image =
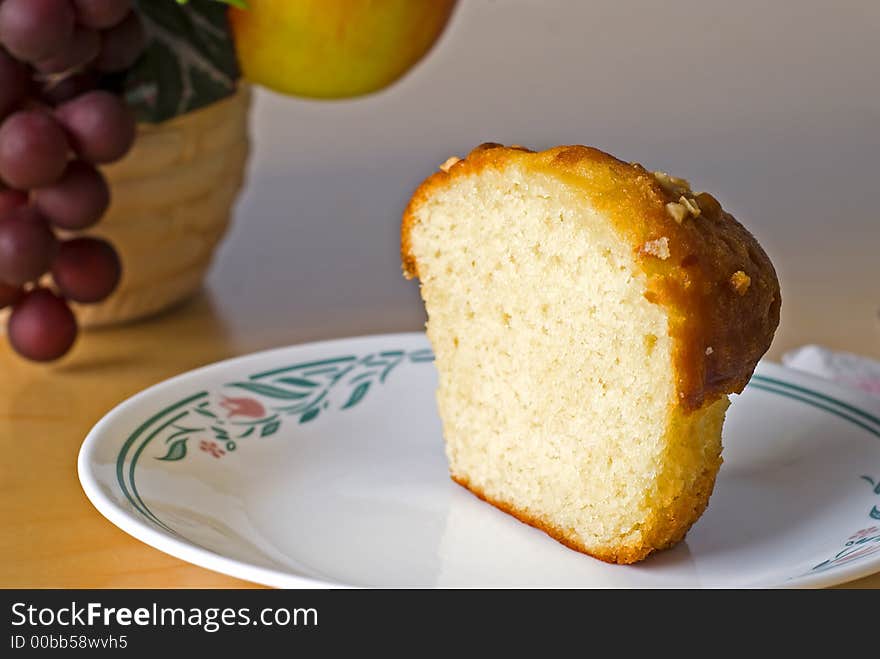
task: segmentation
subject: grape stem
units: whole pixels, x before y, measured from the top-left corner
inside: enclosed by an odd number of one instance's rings
[[[178,105],[177,114],[184,113],[194,92],[188,69],[194,69],[200,71],[219,84],[229,89],[235,89],[235,80],[216,67],[188,43],[183,42],[172,33],[161,26],[143,13],[141,19],[148,36],[165,44],[177,52],[178,56],[177,63],[180,71],[182,90]]]

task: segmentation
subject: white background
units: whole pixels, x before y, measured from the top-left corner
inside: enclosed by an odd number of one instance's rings
[[[253,115],[254,155],[235,225],[215,264],[208,286],[220,319],[249,346],[259,344],[261,332],[277,341],[279,326],[289,327],[289,342],[351,334],[419,328],[424,320],[416,285],[400,277],[398,231],[401,212],[413,188],[451,154],[463,154],[482,141],[518,143],[537,149],[570,142],[597,146],[617,156],[689,178],[696,188],[709,190],[757,236],[775,262],[783,286],[783,322],[770,356],[804,342],[818,342],[880,356],[880,209],[880,1],[777,1],[463,0],[440,44],[411,74],[386,92],[355,101],[313,102],[258,92]],[[276,299],[267,313],[266,290]]]

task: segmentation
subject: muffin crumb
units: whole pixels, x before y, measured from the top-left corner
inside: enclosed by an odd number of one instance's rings
[[[672,176],[665,172],[660,171],[656,171],[652,173],[655,180],[666,192],[674,196],[680,196],[688,194],[692,194],[689,182],[685,179]]]
[[[687,208],[680,203],[676,202],[670,202],[666,204],[666,209],[669,215],[680,225],[688,214]]]
[[[640,251],[645,254],[653,256],[662,260],[666,260],[670,257],[669,242],[667,237],[664,236],[657,239],[645,242]]]
[[[738,295],[743,296],[746,294],[750,286],[751,278],[741,270],[734,273],[730,278],[730,282],[734,290]]]
[[[695,218],[699,216],[701,212],[700,208],[695,199],[690,199],[684,196],[681,196],[678,203],[685,207],[690,214]]]
[[[456,156],[451,156],[439,166],[440,170],[446,173],[457,163],[461,161],[461,158]]]

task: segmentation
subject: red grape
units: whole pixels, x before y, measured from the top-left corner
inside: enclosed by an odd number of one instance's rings
[[[47,59],[39,61],[34,67],[43,73],[61,73],[73,70],[88,64],[98,56],[101,46],[101,39],[97,31],[78,27],[75,31],[69,44],[63,51]]]
[[[88,70],[80,73],[66,76],[59,80],[47,82],[41,93],[41,99],[53,105],[59,105],[97,87],[101,76],[92,70]]]
[[[50,184],[59,178],[64,171],[67,163],[68,145],[64,131],[52,115],[42,110],[23,110],[10,115],[0,127],[0,178],[12,187],[24,189]]]
[[[5,284],[0,281],[0,310],[16,303],[21,296],[23,292],[21,288],[22,287]]]
[[[79,230],[87,228],[95,224],[107,210],[110,200],[110,189],[103,175],[93,166],[82,161],[71,161],[66,171],[60,180],[50,186],[34,189],[33,194],[33,204],[56,227],[68,230]]]
[[[0,220],[0,281],[15,285],[21,285],[37,279],[49,269],[57,251],[57,241],[45,218],[34,209],[28,206],[22,206],[7,213]]]
[[[21,355],[34,361],[51,361],[59,358],[68,352],[75,341],[78,331],[75,317],[65,301],[47,289],[37,288],[26,293],[13,308],[8,324],[8,337],[13,348]]]
[[[0,219],[8,212],[28,203],[28,193],[20,191],[8,189],[0,186]]]
[[[26,66],[16,60],[0,47],[0,120],[19,105],[25,98],[29,90],[30,82],[30,77]]]
[[[117,160],[126,154],[134,142],[136,127],[134,116],[121,98],[108,92],[99,90],[86,93],[59,106],[56,111],[56,115],[66,129],[76,151],[82,159],[95,163],[108,163]]]
[[[52,266],[52,276],[60,292],[68,299],[82,303],[97,303],[107,298],[115,289],[121,277],[121,264],[117,253],[110,243],[97,238],[85,237],[71,240],[62,243]]]
[[[74,32],[75,14],[69,0],[4,0],[0,6],[0,40],[9,52],[19,59],[30,62],[35,62],[55,56],[66,48]]]
[[[138,14],[131,12],[125,20],[117,26],[102,32],[102,40],[100,53],[95,61],[95,68],[101,72],[114,73],[122,71],[131,67],[142,53],[146,44],[146,35]]]
[[[106,29],[118,24],[124,19],[132,8],[132,0],[74,0],[74,5],[78,22],[82,25],[96,29]]]

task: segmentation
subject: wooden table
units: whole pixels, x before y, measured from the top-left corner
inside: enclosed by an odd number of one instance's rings
[[[4,455],[0,470],[0,515],[5,529],[0,536],[0,585],[8,587],[238,587],[250,585],[185,563],[146,546],[114,527],[90,505],[79,485],[76,472],[77,451],[87,431],[109,408],[147,385],[194,366],[225,357],[233,352],[204,294],[169,315],[119,329],[91,332],[80,342],[74,354],[58,366],[43,367],[18,360],[4,344],[0,351],[0,449]]]

